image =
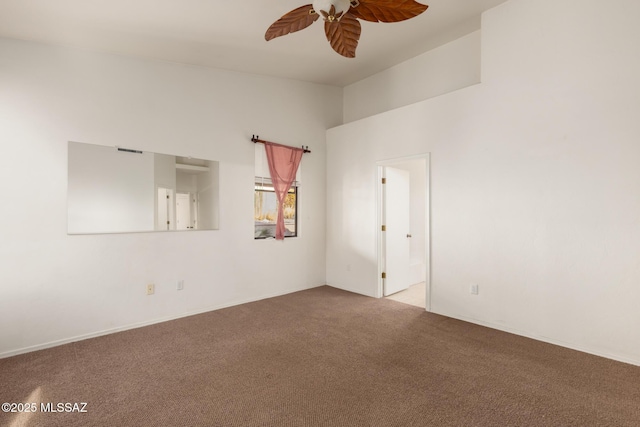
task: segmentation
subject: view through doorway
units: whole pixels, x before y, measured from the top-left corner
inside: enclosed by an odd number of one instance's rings
[[[386,299],[392,300],[403,303],[415,306],[422,308],[426,308],[426,281],[411,285],[408,289],[396,293],[386,297]]]
[[[421,307],[430,310],[429,297],[430,279],[429,251],[429,154],[378,162],[379,185],[378,208],[379,230],[378,238],[379,246],[378,267],[380,274],[378,295],[390,299]]]

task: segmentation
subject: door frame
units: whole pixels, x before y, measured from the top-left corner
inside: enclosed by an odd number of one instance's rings
[[[384,293],[384,283],[382,277],[382,273],[385,267],[385,237],[382,228],[384,216],[384,203],[382,178],[384,178],[384,166],[391,166],[413,160],[425,160],[425,178],[426,180],[425,187],[425,257],[424,262],[426,270],[426,275],[425,280],[426,284],[425,307],[425,311],[431,311],[431,216],[430,190],[430,153],[426,153],[405,157],[376,161],[377,172],[376,187],[376,229],[377,251],[377,270],[378,284],[375,297],[382,298]]]
[[[155,198],[155,210],[154,208],[155,215],[154,222],[156,230],[164,231],[175,230],[175,190],[172,188],[156,185]],[[159,200],[158,194],[160,190],[165,190],[165,201],[166,199],[166,195],[169,195],[169,201],[166,205],[167,211],[167,219],[169,222],[169,224],[162,224],[163,227],[161,228],[158,220],[159,204],[160,198]]]

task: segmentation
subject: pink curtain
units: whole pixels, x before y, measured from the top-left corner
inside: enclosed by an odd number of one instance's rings
[[[283,240],[285,232],[284,217],[284,201],[289,190],[292,184],[295,179],[297,170],[304,151],[300,148],[291,147],[273,143],[264,142],[272,183],[276,194],[278,205],[278,212],[276,226],[276,240]]]

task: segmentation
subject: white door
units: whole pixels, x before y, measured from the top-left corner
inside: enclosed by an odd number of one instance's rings
[[[386,278],[384,282],[384,297],[406,289],[410,286],[410,175],[409,171],[386,166],[385,171],[386,183],[383,187],[384,213],[384,224],[387,229],[384,233],[385,241],[385,268]]]
[[[186,230],[192,228],[191,221],[191,208],[190,197],[188,193],[176,193],[176,230]]]

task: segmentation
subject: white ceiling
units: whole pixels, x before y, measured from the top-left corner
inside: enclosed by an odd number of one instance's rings
[[[430,6],[421,16],[399,23],[378,23],[362,22],[362,32],[355,59],[343,58],[333,51],[326,40],[321,19],[302,31],[266,42],[263,35],[270,24],[292,9],[307,4],[312,0],[52,0],[0,0],[0,37],[28,40],[142,57],[342,86],[352,83],[475,30],[480,27],[480,13],[507,0],[421,0]]]

